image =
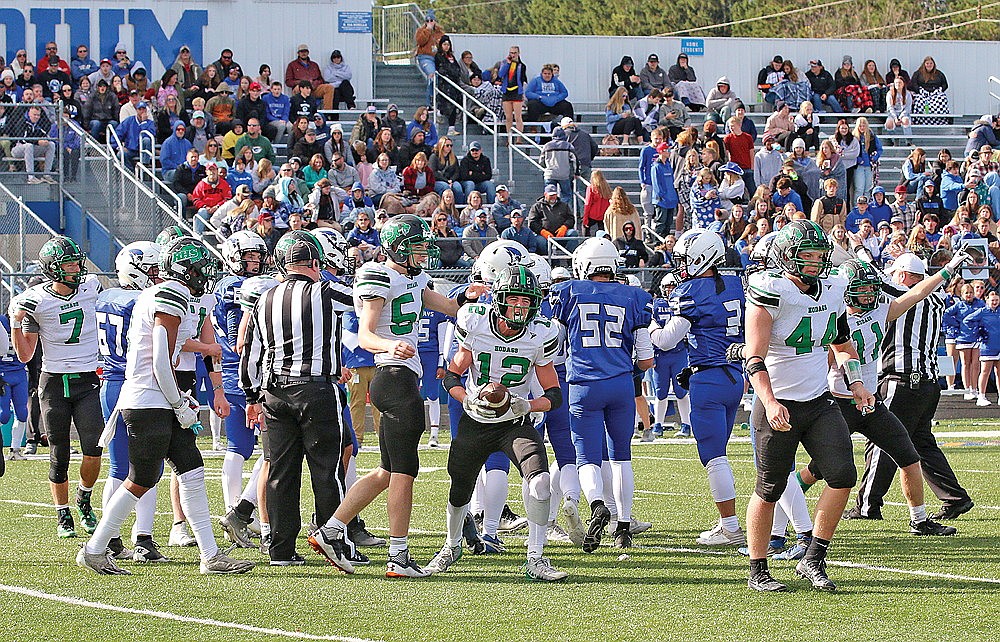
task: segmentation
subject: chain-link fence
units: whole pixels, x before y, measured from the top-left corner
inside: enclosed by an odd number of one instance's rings
[[[26,270],[31,262],[36,260],[41,246],[57,233],[31,211],[5,184],[0,183],[0,254],[9,267],[18,270]]]

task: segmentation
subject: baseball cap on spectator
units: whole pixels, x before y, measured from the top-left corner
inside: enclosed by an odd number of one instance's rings
[[[657,54],[653,53],[650,53],[647,59],[647,62],[659,61]]]
[[[352,186],[352,191],[359,190],[363,191],[364,187],[362,183],[360,182],[355,182]]]
[[[861,195],[856,198],[856,203],[863,203],[867,204],[869,201],[868,197],[863,195]]]
[[[244,184],[242,184],[237,187],[236,192],[237,194],[241,194],[248,195],[252,192],[249,186]]]
[[[106,63],[109,65],[113,64],[111,60],[107,58],[103,58],[100,62],[101,66],[102,65]]]
[[[283,165],[281,168],[283,170],[287,169],[291,169],[290,165],[293,163],[301,164],[301,160],[298,156],[294,156],[288,159],[288,163]]]
[[[566,140],[567,136],[565,131],[560,127],[553,130],[552,135],[553,140]]]
[[[570,125],[574,123],[573,119],[567,116],[561,119],[560,123],[560,127],[564,128],[569,126]]]
[[[213,168],[218,169],[218,168],[217,164],[213,161],[209,161],[204,164],[205,169]]]
[[[140,92],[137,89],[133,89],[129,91],[129,96],[132,96],[139,95]]]
[[[657,153],[661,153],[668,150],[670,146],[668,142],[662,142],[657,145],[656,150]]]
[[[504,184],[500,184],[502,185],[498,185],[495,189],[495,192],[501,192],[499,191],[509,192],[509,191],[508,187]]]
[[[822,61],[819,59],[815,59],[809,61],[810,66],[822,67],[823,65]]]
[[[373,105],[368,105],[366,109],[366,113],[370,113],[373,114],[377,113],[377,108]]]
[[[511,219],[516,218],[524,218],[524,215],[521,209],[515,209],[510,213],[510,217]]]
[[[305,133],[307,134],[311,133],[315,134],[317,129],[315,123],[310,122]]]
[[[784,61],[783,57],[779,55],[775,55],[771,62],[778,63],[783,63]]]
[[[883,220],[878,223],[878,229],[886,228],[886,229],[890,228],[890,226],[888,222]]]
[[[899,255],[893,262],[889,268],[889,272],[903,271],[920,275],[926,275],[926,267],[924,263],[919,257],[912,253],[907,252]]]
[[[894,192],[897,194],[904,194],[908,193],[907,191],[907,187],[904,185],[897,185],[895,188]]]
[[[146,109],[148,108],[148,104],[144,101],[141,101],[135,105],[136,109]]]
[[[225,83],[221,83],[216,89],[216,93],[228,93],[233,94],[233,89],[229,85]]]
[[[678,59],[685,58],[683,59],[688,59],[688,55],[687,54],[682,52],[682,53],[678,55]]]
[[[482,146],[478,141],[474,141],[470,144],[469,149],[471,151],[480,151],[482,150]]]
[[[254,91],[261,91],[262,87],[260,83],[255,81],[251,82],[249,86],[249,90]]]
[[[192,120],[202,118],[200,119],[205,119],[205,115],[203,111],[199,110],[193,112],[192,116]]]
[[[544,189],[544,194],[558,194],[558,187],[553,184],[547,184]]]
[[[900,216],[893,216],[890,220],[891,225],[892,224],[897,223],[903,224],[905,223],[904,219]]]
[[[299,44],[296,51],[299,52],[305,51],[309,52],[309,48],[308,45],[304,44]]]
[[[179,52],[184,52],[186,51],[190,53],[190,49],[188,45],[185,44],[180,47]]]
[[[387,108],[387,114],[395,111],[397,114],[399,110],[397,105],[393,103],[390,103]]]

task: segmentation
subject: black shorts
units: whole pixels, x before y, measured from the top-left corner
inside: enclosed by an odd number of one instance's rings
[[[67,482],[70,457],[70,434],[71,424],[75,427],[81,443],[81,451],[84,456],[100,457],[103,449],[97,445],[104,426],[100,397],[100,379],[94,372],[62,374],[42,372],[39,377],[38,392],[41,421],[49,440],[50,448],[50,464],[49,479],[54,483]]]
[[[798,445],[802,444],[824,474],[829,487],[837,489],[851,488],[856,484],[857,475],[848,425],[835,399],[828,392],[814,399],[802,402],[777,400],[789,410],[791,429],[788,431],[774,431],[768,423],[762,402],[757,399],[752,415],[758,471],[755,493],[767,502],[776,502],[784,491],[790,470],[792,470]]]
[[[452,481],[448,502],[455,506],[464,506],[470,502],[480,470],[493,452],[502,451],[511,459],[524,479],[529,479],[538,474],[548,471],[547,453],[541,436],[527,417],[496,424],[479,423],[464,413],[459,418],[456,436],[451,443],[448,460],[448,471]]]
[[[378,366],[369,389],[372,405],[382,413],[379,440],[381,455],[381,467],[388,472],[405,474],[416,478],[419,469],[418,448],[425,426],[424,402],[421,395],[419,378],[415,372],[406,366]]]
[[[125,409],[121,411],[129,436],[129,458],[130,468],[128,478],[137,485],[148,488],[154,487],[162,474],[162,463],[165,459],[175,472],[179,475],[203,466],[203,460],[195,440],[195,435],[193,431],[181,428],[172,409],[147,408],[145,409]]]
[[[873,412],[863,417],[851,399],[837,397],[837,402],[851,433],[858,433],[863,435],[889,455],[900,469],[921,461],[907,430],[895,415],[889,411],[882,401],[878,401]],[[818,479],[823,479],[822,471],[816,463],[812,461],[808,464],[810,472]]]
[[[188,392],[195,396],[196,378],[196,371],[176,371],[176,378],[179,390],[183,392]]]

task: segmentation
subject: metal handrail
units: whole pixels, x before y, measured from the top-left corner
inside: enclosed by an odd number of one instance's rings
[[[390,27],[387,18],[390,14],[409,16],[410,20],[401,25],[407,32],[407,43],[413,43],[413,34],[425,21],[424,11],[416,3],[400,3],[402,4],[384,5],[374,7],[379,21],[379,30],[374,30],[379,36],[376,42],[377,53],[376,58],[382,62],[413,57],[415,49],[409,46],[405,48],[399,47],[391,51],[387,51],[387,45],[390,38]],[[403,42],[401,37],[398,42]]]
[[[109,151],[111,151],[114,156],[117,156],[121,164],[124,165],[124,146],[120,138],[117,133],[116,128],[110,124],[107,127],[106,139]],[[112,139],[117,144],[112,147]]]
[[[151,188],[158,196],[162,194],[168,195],[168,200],[173,200],[177,215],[177,218],[183,219],[184,210],[183,201],[175,192],[156,175],[154,170],[138,162],[134,169],[137,179],[142,182],[144,176],[148,179]]]
[[[137,164],[144,164],[143,158],[144,154],[148,154],[149,160],[149,168],[155,171],[156,155],[156,140],[154,134],[148,131],[142,130],[139,135],[139,155],[137,160]],[[143,142],[148,139],[149,143],[148,150]]]
[[[988,89],[990,85],[997,85],[998,88],[997,91],[1000,91],[1000,78],[990,75],[987,80],[988,85]],[[988,92],[991,97],[999,103],[1000,103],[1000,95],[991,90]],[[995,108],[993,111],[997,111]]]
[[[18,211],[18,238],[23,240],[26,235],[26,228],[25,224],[26,218],[31,220],[45,232],[52,236],[58,236],[57,232],[43,220],[25,204],[23,200],[8,189],[6,185],[0,182],[0,196],[4,197],[16,204]],[[34,258],[29,259],[25,252],[26,246],[23,241],[19,245],[19,262],[22,269],[28,262]],[[12,270],[13,268],[9,264],[5,267]]]
[[[444,100],[458,108],[462,116],[462,144],[464,149],[468,149],[467,136],[467,118],[478,124],[486,130],[490,132],[493,140],[493,157],[495,163],[498,158],[499,123],[491,125],[478,118],[470,110],[467,104],[471,101],[474,105],[493,113],[491,109],[475,97],[470,95],[459,85],[447,77],[437,74],[436,78],[443,80],[448,84],[460,91],[462,96],[462,104],[460,105],[452,98],[440,90],[436,81],[434,87],[435,100],[439,93]],[[509,169],[508,179],[513,179],[512,170]],[[498,166],[494,171],[499,172]]]

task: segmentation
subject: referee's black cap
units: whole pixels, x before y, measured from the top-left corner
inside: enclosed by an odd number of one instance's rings
[[[278,241],[275,250],[275,263],[279,272],[283,274],[287,273],[287,266],[297,264],[304,264],[314,261],[322,261],[322,254],[317,244],[306,240],[287,236]]]

